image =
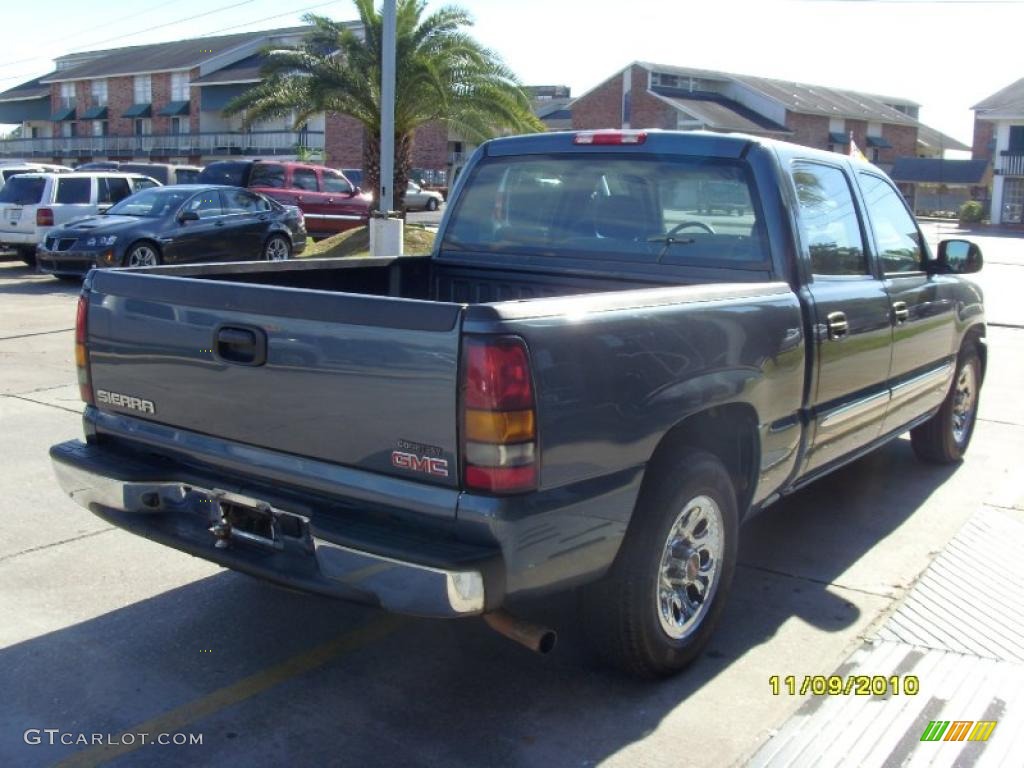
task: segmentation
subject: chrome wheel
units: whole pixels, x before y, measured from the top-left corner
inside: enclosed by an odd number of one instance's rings
[[[289,258],[289,247],[286,241],[280,237],[272,237],[267,243],[265,249],[265,258],[270,261],[285,260]]]
[[[139,266],[156,266],[159,262],[156,250],[152,247],[147,245],[140,245],[133,248],[130,253],[128,259],[128,266],[136,267]]]
[[[675,640],[683,639],[696,630],[711,604],[718,586],[723,555],[723,520],[721,511],[713,499],[702,495],[691,499],[679,514],[669,532],[664,546],[658,573],[657,605],[659,621],[664,632]]]
[[[962,368],[955,384],[952,414],[952,435],[958,445],[962,445],[969,434],[973,420],[976,403],[977,391],[976,373],[973,364],[969,363]]]

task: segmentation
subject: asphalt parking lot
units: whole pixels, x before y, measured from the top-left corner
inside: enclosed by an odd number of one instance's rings
[[[988,299],[990,364],[973,445],[965,462],[956,468],[935,468],[918,463],[903,438],[777,504],[744,528],[735,592],[708,653],[686,675],[658,684],[638,683],[596,669],[585,660],[571,595],[534,606],[529,616],[559,629],[559,646],[551,656],[538,657],[490,631],[481,621],[435,622],[403,618],[280,589],[123,533],[81,509],[59,492],[46,459],[49,445],[81,435],[71,333],[77,287],[32,272],[17,261],[0,262],[0,648],[0,765],[274,765],[557,766],[717,766],[742,764],[804,701],[798,696],[772,696],[768,676],[830,674],[887,614],[969,517],[985,505],[1024,520],[1024,483],[1018,460],[1024,453],[1024,400],[1018,394],[1024,375],[1024,239],[982,236],[987,268],[979,277]],[[136,734],[118,744],[48,744],[45,728],[71,734]],[[139,734],[199,734],[202,744],[143,744]],[[950,229],[929,226],[931,238]]]

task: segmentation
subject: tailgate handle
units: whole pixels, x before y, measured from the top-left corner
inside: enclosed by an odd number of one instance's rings
[[[266,335],[261,329],[225,326],[217,329],[215,348],[218,357],[227,362],[256,366],[264,364],[266,360]]]

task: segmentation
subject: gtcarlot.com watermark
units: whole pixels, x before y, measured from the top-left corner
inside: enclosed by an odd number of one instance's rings
[[[104,746],[142,746],[152,744],[182,746],[203,745],[203,734],[185,733],[134,733],[126,732],[117,734],[103,733],[79,733],[50,728],[42,729],[27,729],[23,735],[24,742],[29,745]]]

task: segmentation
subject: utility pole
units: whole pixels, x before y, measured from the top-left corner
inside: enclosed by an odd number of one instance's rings
[[[370,253],[374,256],[399,256],[403,254],[404,224],[402,219],[390,215],[394,205],[394,143],[395,129],[394,122],[396,35],[396,0],[383,0],[382,9],[381,113],[380,150],[380,174],[378,191],[379,209],[370,221]]]

